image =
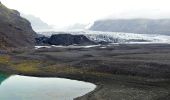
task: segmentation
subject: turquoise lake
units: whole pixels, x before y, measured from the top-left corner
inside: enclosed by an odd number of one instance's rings
[[[45,78],[33,77],[16,75],[12,75],[0,74],[0,100],[74,100],[72,99],[83,95],[95,89],[96,87],[94,84],[80,81],[66,79],[60,78]]]

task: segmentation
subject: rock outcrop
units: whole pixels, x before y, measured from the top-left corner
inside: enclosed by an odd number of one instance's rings
[[[21,17],[19,12],[15,10],[9,9],[6,7],[1,3],[0,4],[0,49],[12,47],[21,47],[30,46],[34,45],[35,41],[35,39],[34,39],[36,35],[36,34],[32,29],[30,22],[25,19]]]
[[[96,44],[96,43],[90,40],[85,36],[83,35],[79,35],[65,34],[56,34],[54,35],[53,35],[50,37],[49,38],[44,36],[36,38],[36,39],[37,44],[42,44],[57,45],[61,45],[65,46],[72,45],[92,45]]]

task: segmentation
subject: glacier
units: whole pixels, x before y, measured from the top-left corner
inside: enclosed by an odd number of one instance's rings
[[[79,34],[84,35],[91,40],[97,42],[106,42],[110,43],[114,44],[112,43],[127,44],[131,44],[136,43],[134,44],[155,43],[162,43],[169,44],[170,42],[170,36],[166,35],[152,34],[143,34],[131,33],[115,32],[107,32],[95,31],[84,30],[80,31],[65,31],[59,32],[55,31],[47,32],[40,32],[38,33],[46,36],[49,37],[54,34],[66,34],[81,35]]]

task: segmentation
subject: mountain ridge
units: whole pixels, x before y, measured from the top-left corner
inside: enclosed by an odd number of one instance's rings
[[[1,3],[0,4],[0,48],[3,49],[13,47],[20,47],[31,46],[35,44],[35,39],[33,38],[37,35],[36,34],[32,29],[31,25],[29,21],[21,17],[19,12],[15,10],[11,9],[9,9]]]
[[[94,31],[117,32],[123,32],[132,33],[149,34],[159,34],[170,35],[170,19],[149,19],[141,18],[137,18],[135,19],[108,19],[95,21],[94,23],[89,29]]]
[[[21,16],[25,18],[30,21],[32,27],[35,31],[48,30],[52,30],[53,28],[53,27],[49,25],[40,19],[40,18],[33,15],[27,15],[22,13]]]

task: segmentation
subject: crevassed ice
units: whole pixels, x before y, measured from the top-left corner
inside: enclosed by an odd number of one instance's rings
[[[141,39],[141,43],[143,43],[142,40],[149,43],[170,43],[170,36],[165,35],[151,34],[143,34],[131,33],[115,32],[108,32],[94,31],[90,31],[86,30],[88,31],[72,31],[56,32],[41,32],[41,34],[49,36],[53,34],[58,34],[65,33],[69,34],[80,35],[80,34],[84,35],[91,40],[94,41],[98,42],[103,41],[107,42],[120,43],[128,43],[132,42],[136,43],[138,39],[140,41]]]

